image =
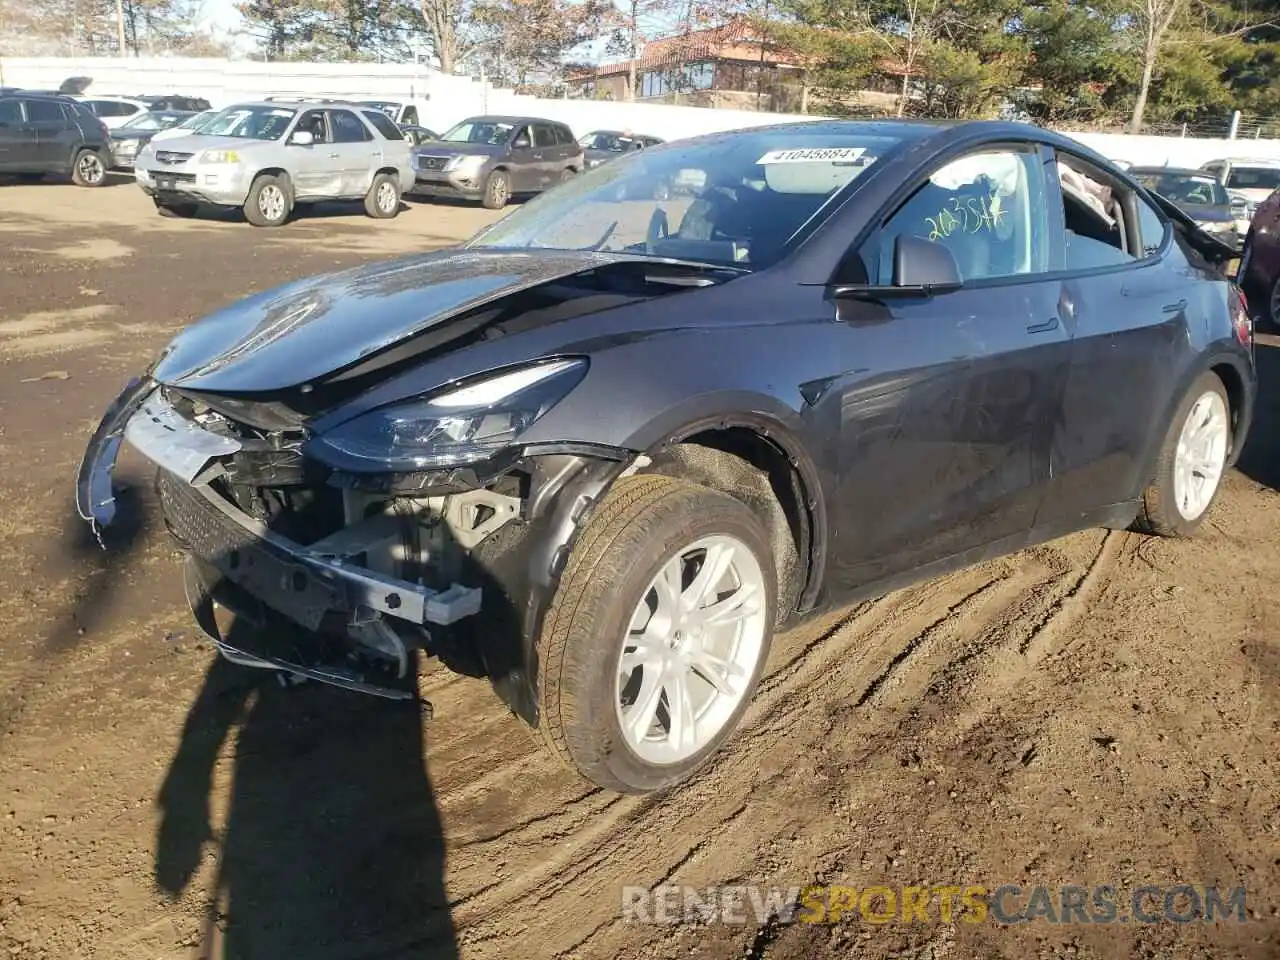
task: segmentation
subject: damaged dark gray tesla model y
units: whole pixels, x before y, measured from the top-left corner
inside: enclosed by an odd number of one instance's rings
[[[187,590],[200,622],[230,659],[389,697],[414,695],[406,665],[420,649],[482,674],[558,756],[597,785],[635,793],[678,783],[715,753],[740,722],[778,629],[817,612],[1092,525],[1185,536],[1199,525],[1246,436],[1255,392],[1252,333],[1240,294],[1223,271],[1233,252],[1083,145],[1032,127],[1001,123],[811,122],[707,136],[640,151],[569,181],[493,224],[462,246],[293,283],[239,302],[186,329],[112,406],[91,442],[78,479],[79,511],[100,528],[114,515],[111,469],[124,441],[155,463],[165,523],[188,553]]]

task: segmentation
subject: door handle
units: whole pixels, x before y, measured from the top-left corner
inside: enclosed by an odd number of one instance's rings
[[[1170,314],[1175,314],[1184,311],[1187,306],[1187,299],[1181,299],[1175,303],[1163,305],[1163,313]]]
[[[1029,334],[1034,334],[1048,332],[1055,330],[1059,325],[1059,319],[1055,316],[1041,323],[1028,325],[1026,329]]]
[[[328,155],[329,160],[330,159],[338,159],[340,156],[340,154],[335,152]]]
[[[544,155],[541,153],[534,153],[533,155],[534,159],[543,159]]]

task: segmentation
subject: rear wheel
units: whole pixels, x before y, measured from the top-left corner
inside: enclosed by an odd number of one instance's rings
[[[280,176],[264,174],[257,177],[252,184],[243,209],[247,220],[253,225],[261,227],[273,227],[282,225],[287,219],[293,208],[292,192],[288,180]]]
[[[105,182],[107,172],[105,165],[97,152],[91,149],[84,149],[77,154],[73,162],[72,171],[72,180],[77,186],[88,187],[99,187]]]
[[[567,565],[539,639],[539,728],[545,743],[574,770],[601,787],[631,794],[656,790],[681,782],[709,760],[734,732],[754,692],[769,651],[776,605],[776,575],[768,536],[756,515],[738,499],[703,486],[658,475],[620,480],[583,531]]]
[[[1143,494],[1143,505],[1134,526],[1140,531],[1165,536],[1190,536],[1202,522],[1218,492],[1232,445],[1232,429],[1229,399],[1222,382],[1214,373],[1206,372],[1197,379],[1175,413],[1160,453],[1154,478]]]
[[[367,215],[374,218],[387,219],[396,217],[399,212],[401,195],[398,177],[387,173],[378,173],[374,178],[369,191],[366,195],[364,204]]]
[[[496,170],[491,173],[486,181],[484,192],[482,198],[482,203],[485,208],[492,209],[504,209],[510,199],[510,181],[509,176],[505,171]]]

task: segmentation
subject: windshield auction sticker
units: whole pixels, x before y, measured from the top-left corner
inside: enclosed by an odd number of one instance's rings
[[[817,148],[782,150],[775,150],[766,153],[756,162],[761,165],[787,163],[821,162],[834,163],[849,163],[857,160],[866,152],[864,147],[847,147],[845,148]]]

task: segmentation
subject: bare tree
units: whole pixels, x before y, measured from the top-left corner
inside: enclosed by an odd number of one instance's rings
[[[1130,125],[1130,133],[1137,135],[1141,130],[1157,60],[1176,20],[1185,9],[1188,0],[1134,0],[1130,14],[1139,37],[1142,71],[1137,96],[1134,103]]]
[[[461,33],[465,12],[464,0],[419,0],[419,7],[442,73],[452,74],[461,56],[466,52],[467,46]]]

